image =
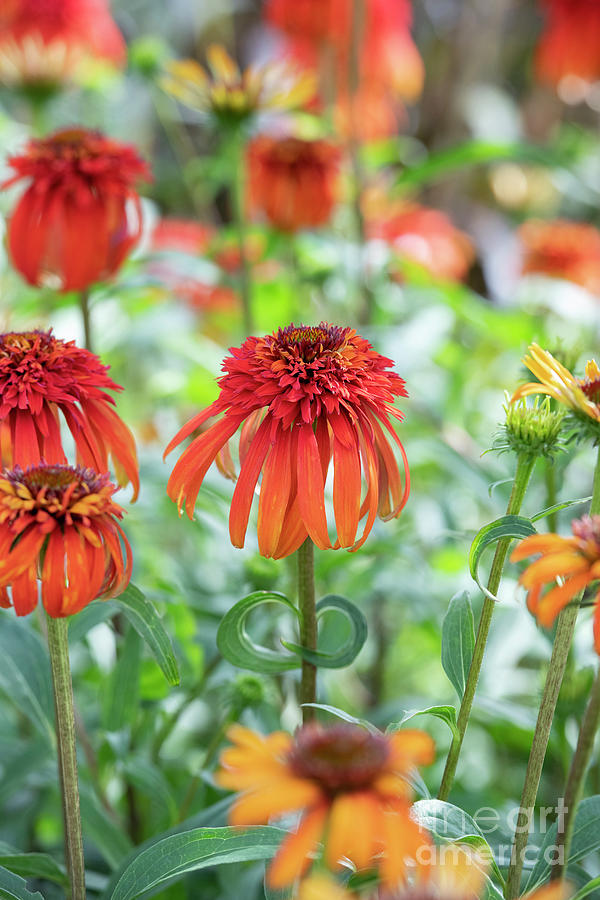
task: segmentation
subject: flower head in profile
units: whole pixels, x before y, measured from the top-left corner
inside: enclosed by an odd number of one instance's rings
[[[600,294],[600,231],[592,225],[564,220],[553,221],[530,221],[523,224],[518,231],[524,250],[524,256],[522,270],[524,274],[540,274],[573,282],[580,285],[592,293]]]
[[[249,202],[251,209],[262,211],[271,224],[283,231],[293,232],[299,229],[316,227],[326,224],[331,216],[336,197],[336,185],[341,155],[339,149],[330,142],[322,140],[303,140],[295,137],[277,138],[261,135],[250,142],[247,153]]]
[[[404,875],[406,858],[414,859],[419,848],[429,843],[428,837],[410,816],[412,793],[408,778],[414,766],[430,764],[435,756],[433,742],[426,733],[415,730],[404,730],[388,735],[345,724],[328,726],[312,723],[298,730],[294,738],[280,731],[264,737],[237,725],[228,733],[235,746],[223,752],[217,780],[223,787],[242,792],[231,808],[230,823],[241,826],[267,823],[270,818],[301,810],[302,815],[297,831],[285,838],[267,872],[267,882],[274,889],[286,887],[307,871],[320,843],[324,842],[324,859],[329,868],[337,869],[343,856],[349,858],[358,869],[377,868],[384,883],[393,888]]]
[[[242,72],[222,45],[212,44],[207,51],[208,70],[193,60],[175,61],[169,64],[166,75],[162,78],[162,87],[184,105],[212,115],[220,122],[226,124],[237,124],[262,111],[280,111],[301,107],[313,98],[315,91],[315,81],[312,73],[299,71],[298,67],[284,61],[270,62],[263,65],[252,65]]]
[[[47,613],[54,618],[70,616],[98,597],[118,596],[128,584],[131,573],[131,550],[118,521],[124,512],[112,499],[115,489],[107,476],[79,466],[48,465],[43,463],[23,470],[20,466],[0,473],[0,607],[13,606],[18,616],[29,614],[38,602],[38,579],[41,579],[41,598]]]
[[[539,558],[530,564],[521,575],[519,581],[528,590],[527,603],[529,609],[541,625],[549,628],[560,611],[569,603],[575,600],[580,591],[593,582],[600,579],[600,516],[594,515],[575,520],[571,524],[573,536],[568,538],[553,534],[538,534],[527,537],[517,545],[511,556],[511,561],[517,561],[539,554]],[[597,595],[594,622],[594,638],[596,651],[600,654],[600,606]]]
[[[108,0],[13,0],[3,0],[0,16],[0,83],[42,90],[54,90],[68,82],[80,80],[90,63],[101,63],[122,68],[126,59],[126,47],[124,39],[111,16]]]
[[[322,323],[317,326],[292,325],[264,337],[250,337],[224,361],[219,396],[208,408],[191,419],[168,445],[165,455],[212,417],[224,412],[220,420],[193,440],[176,464],[168,483],[169,496],[192,517],[196,498],[209,467],[214,458],[231,478],[237,478],[227,442],[240,427],[240,472],[233,495],[229,520],[230,537],[234,546],[243,547],[252,503],[261,472],[262,480],[258,510],[258,543],[262,556],[280,558],[295,552],[308,536],[322,549],[331,548],[324,499],[324,488],[329,468],[333,461],[333,504],[337,533],[335,546],[355,550],[367,539],[378,513],[385,520],[397,517],[407,501],[409,486],[408,466],[403,448],[389,418],[402,419],[402,414],[392,405],[396,396],[406,396],[404,381],[390,369],[392,361],[378,353],[352,329]],[[357,539],[358,522],[367,517],[361,537]],[[400,473],[393,446],[401,456],[404,473]],[[366,493],[361,500],[361,473],[366,481]]]
[[[43,459],[51,463],[66,463],[60,430],[60,412],[73,438],[79,462],[98,471],[106,471],[110,454],[120,483],[132,482],[135,497],[139,489],[137,454],[132,434],[114,410],[114,402],[107,390],[122,390],[107,374],[107,367],[91,352],[54,337],[51,331],[0,333],[0,447],[2,464],[9,467],[17,463],[23,466],[33,465]]]
[[[595,360],[588,361],[585,367],[585,376],[582,380],[576,377],[551,354],[534,343],[529,348],[529,354],[523,359],[524,363],[539,381],[525,384],[518,388],[511,399],[512,403],[526,396],[536,394],[544,394],[549,395],[572,411],[579,419],[596,424],[600,421],[600,369]]]
[[[60,291],[85,290],[91,285],[116,273],[141,236],[142,218],[140,199],[134,188],[136,180],[150,178],[149,170],[134,147],[113,140],[95,132],[75,128],[58,131],[49,137],[30,141],[23,153],[12,157],[8,161],[15,174],[3,184],[4,188],[25,180],[26,188],[9,217],[8,246],[11,260],[20,273],[31,285],[51,287]]]

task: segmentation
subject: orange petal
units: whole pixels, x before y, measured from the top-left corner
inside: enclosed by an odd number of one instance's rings
[[[324,485],[321,461],[317,441],[311,424],[303,424],[299,429],[298,440],[297,475],[299,487],[298,496],[300,514],[311,538],[320,549],[327,549],[331,547],[328,533],[324,499]]]
[[[549,592],[540,598],[538,602],[536,616],[540,624],[546,627],[550,626],[554,621],[559,612],[590,582],[589,573],[586,572],[580,575],[576,575],[568,579],[563,585],[552,588]]]
[[[335,869],[342,857],[347,857],[360,869],[368,867],[375,852],[376,843],[380,835],[380,807],[376,797],[372,794],[365,792],[352,792],[338,795],[332,804],[327,835],[325,857],[328,865]]]
[[[521,575],[519,581],[526,588],[530,588],[536,584],[550,582],[558,576],[565,576],[589,571],[589,561],[577,553],[570,551],[550,554],[541,558],[530,565]]]
[[[316,849],[323,834],[328,812],[328,806],[323,804],[308,812],[301,821],[297,832],[285,838],[267,872],[266,879],[268,886],[273,889],[282,889],[291,884],[307,869],[310,863],[310,856]]]
[[[554,553],[563,550],[572,549],[575,545],[572,538],[565,538],[555,534],[536,534],[525,538],[517,544],[512,553],[510,558],[512,562],[519,561],[531,555],[538,553]]]
[[[266,824],[270,818],[308,807],[322,799],[322,793],[317,784],[308,779],[291,778],[285,779],[275,779],[272,785],[267,784],[264,790],[244,794],[236,799],[230,813],[229,820],[232,825],[240,826]]]

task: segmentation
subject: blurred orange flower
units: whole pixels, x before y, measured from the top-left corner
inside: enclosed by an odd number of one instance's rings
[[[63,416],[75,443],[78,461],[99,471],[106,471],[110,453],[121,484],[131,481],[136,499],[139,488],[137,456],[133,436],[113,408],[114,402],[106,390],[122,390],[107,374],[108,367],[102,365],[98,357],[86,350],[54,337],[51,332],[0,333],[0,447],[2,464],[6,466],[36,464],[42,459],[53,464],[66,462],[60,434],[59,411]]]
[[[26,280],[36,286],[45,285],[61,291],[82,290],[116,272],[139,239],[142,225],[140,200],[133,186],[137,179],[150,177],[148,168],[134,148],[85,129],[70,129],[57,132],[47,138],[29,141],[24,153],[10,158],[8,162],[16,174],[3,184],[4,188],[26,179],[27,186],[10,216],[8,226],[8,246],[12,262]]]
[[[308,536],[322,549],[331,548],[323,492],[329,466],[333,458],[333,504],[338,537],[334,546],[355,550],[363,544],[372,528],[377,514],[386,520],[399,516],[408,498],[409,476],[405,453],[389,418],[402,419],[402,413],[393,406],[394,396],[406,396],[404,381],[390,369],[392,361],[378,353],[352,329],[323,323],[317,326],[289,326],[263,338],[250,337],[224,361],[219,396],[207,409],[192,418],[169,443],[165,456],[211,417],[224,412],[223,418],[194,440],[178,460],[168,482],[168,495],[192,517],[196,498],[211,463],[217,458],[222,469],[233,479],[237,478],[227,443],[240,426],[240,474],[233,494],[229,522],[232,545],[243,548],[253,498],[261,471],[262,475],[258,513],[258,543],[262,556],[280,558],[295,552]],[[403,479],[391,445],[395,444],[402,458]],[[361,503],[361,468],[367,481],[366,494]],[[360,539],[355,536],[362,517],[368,516]]]
[[[363,140],[374,140],[388,136],[396,131],[402,112],[401,100],[412,102],[421,94],[424,78],[424,65],[410,34],[412,11],[409,0],[364,0],[357,4],[352,0],[269,0],[266,9],[267,20],[284,31],[289,38],[287,52],[308,69],[318,74],[321,85],[321,99],[326,102],[334,101],[336,126],[343,134]],[[355,6],[362,20],[356,27],[360,37],[356,55],[353,46],[353,18]]]
[[[585,368],[585,377],[581,379],[577,378],[547,351],[534,343],[529,346],[529,354],[522,360],[539,381],[525,384],[519,387],[512,396],[511,403],[526,396],[541,393],[552,397],[585,419],[590,419],[594,422],[600,422],[600,369],[594,360],[588,361]]]
[[[593,293],[600,294],[600,230],[591,225],[563,220],[552,221],[528,221],[521,226],[518,233],[524,249],[524,257],[522,270],[524,274],[536,273],[567,280],[580,285]]]
[[[396,205],[396,210],[390,203],[390,214],[375,215],[367,221],[367,237],[380,239],[386,242],[400,259],[408,259],[421,265],[435,277],[459,282],[465,278],[474,259],[474,249],[471,239],[454,225],[446,214],[440,211],[415,204]],[[401,279],[402,273],[392,264],[392,273]]]
[[[285,110],[300,107],[311,100],[315,93],[315,79],[311,73],[299,70],[297,66],[284,61],[269,62],[261,66],[251,65],[243,73],[222,45],[212,44],[207,49],[208,71],[192,59],[171,62],[162,80],[162,88],[185,105],[206,113],[211,113],[224,122],[234,123],[245,119],[257,112],[268,110]]]
[[[335,200],[336,181],[340,163],[340,151],[332,143],[322,140],[310,141],[292,137],[278,138],[261,135],[250,141],[247,154],[249,204],[251,209],[263,211],[271,224],[284,231],[294,232],[298,229],[316,227],[326,224],[331,216]]]
[[[272,818],[296,811],[303,811],[298,830],[285,838],[267,872],[267,882],[274,890],[292,883],[306,871],[321,841],[325,843],[325,862],[331,869],[339,868],[341,857],[349,858],[358,869],[378,868],[384,884],[393,887],[404,877],[407,858],[414,859],[419,849],[430,842],[429,837],[409,815],[412,791],[407,778],[414,766],[430,764],[434,758],[434,743],[425,732],[405,729],[388,735],[370,732],[358,726],[345,724],[329,726],[312,723],[299,729],[294,738],[282,731],[263,737],[237,724],[228,733],[235,746],[223,751],[216,779],[221,786],[242,792],[231,808],[230,823],[240,826],[266,823]]]
[[[0,14],[0,83],[26,85],[52,89],[79,77],[85,63],[90,60],[100,60],[119,67],[124,66],[126,59],[126,47],[124,39],[112,18],[107,0],[8,0],[4,0]]]
[[[540,558],[528,566],[519,578],[520,583],[528,590],[527,605],[540,624],[548,628],[554,621],[559,612],[589,584],[600,579],[600,515],[583,517],[571,523],[573,537],[565,538],[555,534],[542,534],[529,536],[519,543],[511,555],[511,561],[519,561],[535,554],[540,554]],[[596,651],[600,654],[600,604],[596,595],[596,609],[594,619],[594,639]],[[555,583],[559,577],[562,583]],[[551,588],[543,593],[546,587]]]
[[[41,581],[42,601],[47,613],[54,618],[73,615],[97,597],[117,596],[125,589],[131,577],[131,549],[118,522],[124,511],[112,501],[112,495],[117,488],[108,481],[108,475],[101,475],[88,468],[42,464],[24,470],[18,466],[0,473],[0,606],[7,608],[12,605],[19,616],[28,614],[37,606],[39,577]],[[12,598],[6,591],[11,586]]]
[[[197,255],[205,254],[218,229],[212,225],[187,219],[171,218],[162,218],[155,224],[151,237],[151,251],[173,251]]]
[[[576,78],[588,83],[592,83],[600,79],[600,6],[596,0],[539,0],[540,5],[545,12],[546,22],[535,54],[535,71],[538,79],[558,88],[565,79]]]

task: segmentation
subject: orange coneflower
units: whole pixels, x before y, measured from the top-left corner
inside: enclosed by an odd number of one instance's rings
[[[524,257],[522,269],[524,274],[542,274],[550,277],[564,279],[580,285],[593,293],[600,294],[600,231],[592,225],[564,220],[530,221],[523,224],[518,231],[524,250]]]
[[[58,412],[62,413],[75,442],[78,462],[104,472],[110,454],[121,483],[132,482],[135,500],[139,489],[137,455],[133,436],[113,408],[114,402],[106,390],[122,390],[107,374],[108,367],[102,365],[98,357],[87,350],[77,347],[73,341],[65,342],[53,336],[51,330],[0,334],[0,449],[2,464],[27,466],[43,459],[51,463],[67,462],[61,440]]]
[[[110,13],[109,4],[104,0],[7,0],[3,0],[0,16],[0,82],[13,85],[52,89],[79,78],[86,61],[97,60],[122,68],[126,60],[126,44]]]
[[[39,577],[43,605],[50,616],[57,618],[72,615],[99,596],[117,596],[128,584],[131,573],[131,553],[129,545],[117,520],[123,516],[123,510],[111,500],[116,487],[110,483],[108,475],[100,475],[89,468],[42,464],[24,469],[18,466],[0,473],[0,607],[13,606],[18,616],[29,614],[37,606]],[[8,595],[7,587],[11,587],[12,597]]]
[[[534,554],[541,554],[540,558],[528,566],[519,578],[520,583],[528,590],[527,603],[529,609],[541,625],[547,627],[551,625],[560,611],[570,602],[590,583],[600,579],[600,515],[586,516],[572,522],[573,537],[567,538],[554,534],[532,535],[521,541],[512,553],[511,560],[518,561]],[[594,638],[596,650],[600,655],[600,603],[596,603],[594,622]],[[561,578],[563,583],[557,584],[556,578]],[[543,593],[545,587],[550,589]]]
[[[224,361],[218,399],[188,422],[167,447],[165,455],[211,417],[223,412],[224,417],[193,441],[176,464],[168,484],[169,496],[192,517],[196,498],[211,462],[216,458],[233,479],[236,473],[226,444],[241,425],[240,448],[241,469],[232,500],[229,523],[233,546],[243,547],[252,502],[259,477],[263,472],[258,513],[258,539],[261,555],[279,558],[293,553],[309,535],[320,548],[330,548],[324,499],[324,487],[329,465],[333,458],[333,504],[338,538],[335,547],[357,549],[367,538],[377,514],[387,520],[398,516],[408,499],[409,475],[405,452],[390,422],[390,416],[402,420],[402,413],[393,406],[394,396],[406,396],[404,381],[390,369],[392,361],[378,353],[352,329],[323,323],[317,326],[292,325],[264,337],[250,337]],[[389,438],[401,454],[404,472],[403,480]],[[361,504],[361,468],[367,481],[366,494]],[[368,516],[360,540],[356,536],[360,519]]]
[[[332,143],[322,140],[310,141],[292,137],[276,138],[261,134],[250,142],[247,153],[249,202],[252,209],[263,211],[270,223],[283,231],[293,232],[299,229],[322,226],[330,219],[335,201],[335,188],[340,162],[340,151]]]
[[[45,285],[61,291],[84,290],[94,283],[113,275],[119,268],[141,235],[142,219],[140,199],[133,186],[139,178],[150,178],[148,168],[134,147],[107,138],[96,132],[76,128],[59,131],[47,138],[29,141],[24,153],[9,158],[9,164],[17,173],[3,184],[5,188],[24,179],[29,182],[8,220],[8,248],[13,264],[28,282],[37,286]]]
[[[359,868],[378,868],[385,884],[394,887],[405,874],[405,859],[415,857],[420,847],[429,843],[428,837],[410,816],[411,789],[407,777],[414,766],[431,764],[434,757],[433,740],[422,731],[406,730],[387,735],[371,732],[354,725],[341,724],[327,727],[316,722],[299,728],[294,738],[282,731],[263,737],[239,725],[231,727],[229,735],[235,746],[223,752],[217,780],[224,787],[243,792],[234,802],[230,815],[231,824],[242,826],[267,823],[270,818],[296,811],[303,811],[297,831],[284,840],[268,870],[267,881],[272,888],[281,888],[292,883],[306,871],[321,841],[325,842],[324,859],[330,868],[337,868],[342,857],[347,857]]]

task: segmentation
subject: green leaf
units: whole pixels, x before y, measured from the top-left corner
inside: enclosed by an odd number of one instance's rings
[[[350,627],[350,634],[344,644],[333,651],[327,651],[320,649],[313,651],[304,648],[298,644],[282,640],[282,644],[287,648],[318,667],[327,668],[341,668],[350,665],[363,647],[367,637],[367,622],[363,613],[350,601],[339,595],[329,594],[317,602],[316,607],[318,620],[325,614],[332,611],[342,615]],[[339,624],[335,631],[339,634]]]
[[[373,733],[380,733],[379,729],[371,723],[366,720],[355,717],[348,713],[334,706],[316,703],[306,703],[301,705],[327,712],[346,722],[360,726],[365,728]]]
[[[597,888],[600,888],[600,877],[595,877],[597,878],[592,879],[571,897],[571,900],[582,900],[591,893]]]
[[[168,820],[167,824],[177,820],[177,806],[168,782],[160,769],[148,761],[138,757],[127,762],[124,767],[128,781],[142,793],[146,795],[162,816]]]
[[[133,725],[139,701],[139,680],[141,657],[141,639],[138,633],[133,628],[129,628],[122,643],[117,663],[111,672],[107,689],[104,696],[103,724],[107,731],[118,731],[128,725]]]
[[[476,140],[430,154],[426,160],[404,169],[398,177],[396,184],[402,187],[411,187],[422,184],[435,182],[444,177],[461,169],[475,165],[492,164],[503,160],[518,161],[529,161],[544,165],[555,166],[560,162],[557,156],[546,149],[532,145],[515,143],[504,143]]]
[[[492,871],[500,883],[504,881],[489,845],[474,819],[463,810],[447,802],[434,799],[420,800],[412,806],[412,813],[418,822],[431,833],[433,837],[441,841],[459,841],[483,850],[489,858]]]
[[[0,840],[0,865],[14,873],[25,878],[40,878],[51,881],[65,887],[69,886],[69,880],[64,869],[59,866],[52,857],[44,853],[28,853],[20,852]]]
[[[12,620],[4,613],[0,622],[0,687],[16,707],[54,744],[55,740],[54,721],[54,712],[51,674],[48,653],[44,643],[28,622]]]
[[[442,665],[446,674],[457,692],[460,700],[463,696],[475,644],[474,619],[468,593],[463,590],[452,597],[442,623],[442,647],[441,651]]]
[[[594,795],[581,801],[576,813],[568,864],[573,864],[585,858],[590,854],[600,850],[600,795]],[[535,865],[531,873],[526,886],[527,893],[546,881],[549,877],[553,858],[552,849],[556,845],[557,826],[555,822],[546,833]]]
[[[539,520],[556,512],[558,512],[575,505],[579,505],[591,501],[593,497],[589,496],[588,497],[580,498],[562,502],[546,508],[537,513],[531,517],[531,521],[534,522]]]
[[[138,588],[130,584],[123,593],[114,601],[123,612],[131,624],[149,647],[169,684],[174,686],[179,684],[180,679],[177,661],[175,657],[170,638],[155,607]]]
[[[103,900],[133,900],[169,881],[179,879],[187,873],[220,864],[272,859],[287,831],[267,826],[259,826],[241,830],[233,827],[215,828],[200,828],[167,837],[141,852],[123,871],[112,893],[103,895]]]
[[[444,705],[440,706],[434,706],[421,710],[408,710],[398,724],[398,728],[406,722],[417,716],[428,715],[432,715],[444,721],[448,725],[453,736],[458,736],[456,711],[455,707],[450,705]]]
[[[97,625],[118,614],[120,608],[116,602],[109,600],[94,600],[75,615],[69,618],[69,627],[68,632],[69,644],[72,645],[84,638],[88,631]]]
[[[298,609],[286,596],[278,592],[257,591],[237,602],[224,616],[219,626],[217,634],[217,646],[222,656],[235,666],[266,674],[274,674],[299,667],[302,663],[295,654],[285,654],[256,644],[250,637],[246,629],[246,621],[252,611],[264,603],[277,603],[283,605],[298,618]]]
[[[485,595],[493,600],[498,599],[481,583],[478,573],[478,566],[482,553],[489,545],[506,538],[516,538],[521,539],[537,533],[530,519],[515,515],[506,515],[484,526],[477,534],[472,543],[469,554],[469,568],[471,576]]]
[[[33,900],[44,900],[43,895],[38,892],[30,892],[27,888],[25,880],[7,869],[0,867],[0,896],[1,900]]]

